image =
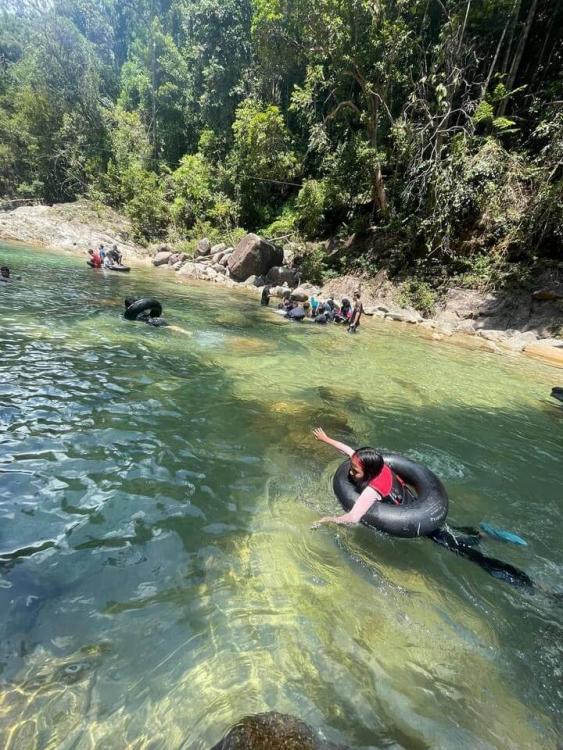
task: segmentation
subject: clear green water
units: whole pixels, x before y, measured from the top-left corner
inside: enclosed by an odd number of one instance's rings
[[[0,555],[43,543],[53,546],[0,566],[0,747],[10,750],[33,748],[210,748],[241,715],[269,710],[292,713],[350,748],[557,748],[561,697],[561,606],[547,593],[530,594],[494,580],[476,566],[425,540],[393,540],[363,528],[310,530],[311,521],[337,508],[329,484],[339,458],[310,437],[316,424],[349,443],[377,445],[419,458],[440,474],[450,491],[452,523],[473,524],[485,520],[525,535],[528,549],[487,542],[483,549],[522,568],[549,591],[560,587],[562,411],[546,397],[552,385],[562,385],[562,372],[520,357],[501,357],[424,340],[413,330],[373,321],[354,338],[339,330],[287,324],[246,296],[207,285],[181,285],[168,273],[139,269],[126,276],[90,272],[81,258],[1,245],[0,254],[23,279],[1,288],[0,367]],[[126,322],[119,315],[127,293],[160,297],[168,320],[194,332],[193,336]]]

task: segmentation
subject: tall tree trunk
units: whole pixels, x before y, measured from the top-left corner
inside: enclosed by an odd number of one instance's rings
[[[534,18],[538,3],[538,0],[532,0],[524,28],[520,36],[510,70],[508,76],[506,87],[509,93],[513,90],[525,47]],[[506,97],[501,104],[499,115],[503,116],[506,110],[508,100]]]
[[[556,6],[553,11],[549,23],[548,28],[545,34],[543,45],[536,63],[533,74],[530,81],[530,87],[534,87],[533,86],[538,76],[547,46],[552,33],[558,11]]]
[[[505,73],[507,70],[510,58],[510,54],[512,47],[515,29],[518,18],[520,14],[522,0],[516,0],[516,2],[510,17],[510,25],[508,42],[501,67],[501,72]]]
[[[486,80],[482,88],[480,99],[483,99],[487,91],[498,60],[499,55],[509,26],[513,18],[516,5],[519,0],[514,0],[512,8],[507,20],[496,48],[492,62],[490,66]]]

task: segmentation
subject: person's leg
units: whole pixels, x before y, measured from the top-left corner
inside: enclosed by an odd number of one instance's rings
[[[533,589],[534,584],[527,574],[511,565],[495,558],[489,557],[474,548],[479,540],[475,541],[475,537],[457,534],[455,529],[446,526],[428,535],[431,540],[457,554],[477,564],[493,577],[515,586]]]

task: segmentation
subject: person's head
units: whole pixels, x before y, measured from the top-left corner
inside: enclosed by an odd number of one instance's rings
[[[116,244],[114,244],[112,249],[115,251],[119,250],[118,249]]]
[[[128,308],[137,301],[136,298],[128,297],[126,299],[125,297],[124,304],[126,309]]]
[[[353,297],[354,295],[354,300],[359,300],[361,299],[361,295],[360,291],[355,291]]]
[[[10,277],[10,271],[8,267],[7,266],[3,266],[1,267],[0,268],[0,275],[4,278],[6,279]]]
[[[342,301],[341,305],[342,309],[345,309],[350,307],[351,305],[350,300],[347,298],[343,298]]]
[[[357,484],[366,484],[379,475],[384,466],[384,460],[380,453],[374,449],[369,447],[364,447],[355,451],[351,458],[350,475],[353,481]]]
[[[88,252],[89,255],[93,256],[94,253],[93,249],[89,249]]]

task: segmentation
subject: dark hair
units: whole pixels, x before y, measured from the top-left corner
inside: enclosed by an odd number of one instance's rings
[[[341,303],[341,307],[343,308],[346,307],[350,307],[351,304],[349,299],[347,298],[343,298]]]
[[[9,277],[10,272],[8,267],[6,266],[2,266],[1,268],[0,266],[0,271],[3,275],[7,274]]]
[[[355,299],[359,299],[361,296],[361,292],[359,291],[355,291],[353,296],[354,296]]]
[[[137,299],[135,298],[127,297],[126,299],[125,297],[124,303],[126,308],[130,307],[133,303],[137,301]]]
[[[363,447],[356,450],[352,457],[356,457],[360,461],[364,474],[363,483],[368,484],[369,482],[380,474],[384,466],[384,461],[382,455],[377,451],[370,447]]]

